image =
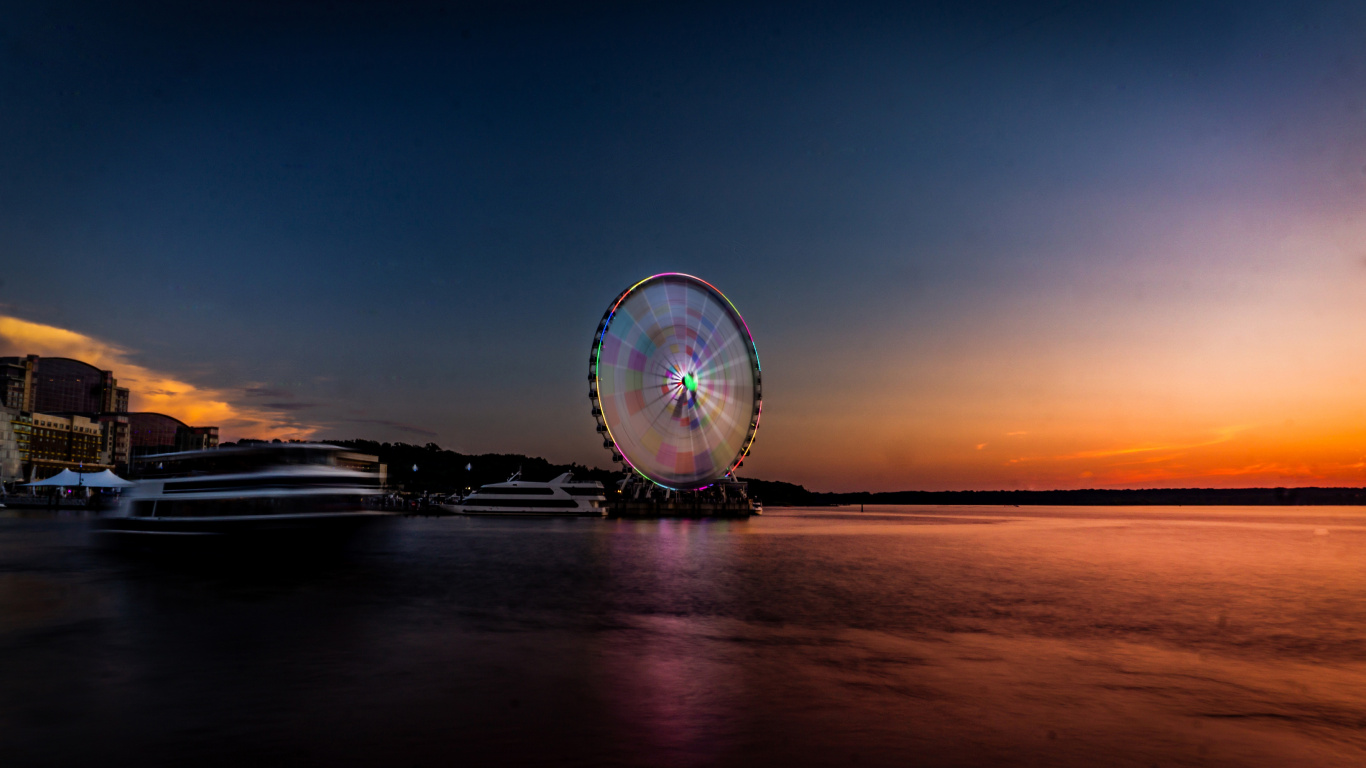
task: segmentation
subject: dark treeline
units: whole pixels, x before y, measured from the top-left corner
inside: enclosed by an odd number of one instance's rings
[[[549,480],[565,472],[573,472],[578,479],[602,481],[605,487],[611,487],[620,474],[616,472],[574,464],[553,464],[542,458],[511,454],[464,454],[444,449],[432,442],[422,446],[400,443],[383,443],[365,440],[333,440],[327,442],[378,456],[380,461],[387,465],[388,481],[409,491],[449,491],[504,481],[520,469],[522,479],[541,482]]]
[[[521,470],[523,479],[540,482],[549,480],[565,472],[573,472],[578,479],[602,481],[609,489],[621,475],[617,472],[573,464],[553,464],[542,458],[511,454],[464,454],[444,449],[434,443],[419,445],[353,439],[320,441],[377,456],[380,462],[387,465],[387,479],[390,484],[410,492],[432,491],[445,493],[486,484],[506,481],[514,472]],[[244,439],[241,444],[259,442]]]
[[[769,506],[822,506],[851,504],[923,505],[1133,505],[1154,506],[1197,505],[1366,505],[1366,488],[1267,488],[1211,489],[1187,488],[1130,490],[1098,489],[1040,491],[919,491],[831,493],[810,491],[798,484],[741,477],[748,484],[751,495]],[[447,492],[506,480],[520,468],[524,480],[547,481],[567,471],[584,480],[598,480],[611,489],[622,476],[622,472],[571,464],[553,464],[542,458],[513,454],[465,454],[443,449],[435,443],[417,445],[352,439],[325,441],[360,452],[375,455],[388,467],[388,482],[405,490]]]

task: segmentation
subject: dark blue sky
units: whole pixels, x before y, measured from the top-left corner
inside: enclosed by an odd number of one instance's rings
[[[753,328],[766,371],[766,421],[752,466],[767,475],[813,480],[875,463],[863,486],[929,459],[911,440],[860,432],[893,410],[909,436],[983,409],[939,396],[969,374],[987,399],[999,350],[1066,344],[1103,326],[1139,348],[1154,340],[1123,335],[1185,289],[1188,311],[1217,305],[1231,274],[1248,273],[1247,248],[1210,246],[1261,226],[1279,243],[1316,215],[1346,226],[1366,191],[1366,19],[1359,4],[1038,3],[1034,4],[433,4],[403,11],[357,4],[144,3],[131,10],[61,2],[11,6],[0,34],[0,300],[4,314],[93,336],[132,350],[138,363],[263,404],[321,436],[433,441],[466,451],[520,451],[605,464],[592,431],[584,378],[591,334],[605,306],[623,287],[660,270],[695,273],[726,291]],[[1289,262],[1268,256],[1250,271],[1272,280]],[[1044,375],[1015,387],[1049,389]]]

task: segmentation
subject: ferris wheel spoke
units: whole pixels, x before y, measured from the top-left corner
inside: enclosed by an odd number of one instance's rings
[[[666,407],[661,409],[656,413],[654,418],[651,420],[650,425],[652,429],[656,429],[658,432],[659,424],[659,420],[663,417],[669,414],[669,409]]]
[[[701,295],[701,305],[698,309],[697,322],[695,326],[691,325],[686,326],[692,331],[692,338],[697,339],[701,339],[702,319],[705,316],[707,307],[710,302],[709,296]],[[696,356],[694,353],[694,365],[697,365]],[[688,321],[687,316],[684,321]]]
[[[665,401],[671,401],[674,395],[670,394],[656,395],[651,400],[643,400],[646,408],[653,409],[653,407]]]
[[[717,344],[714,349],[709,349],[706,357],[699,360],[697,364],[700,369],[704,367],[719,355],[729,352],[732,348],[732,342],[738,341],[738,336],[719,340],[721,343]]]

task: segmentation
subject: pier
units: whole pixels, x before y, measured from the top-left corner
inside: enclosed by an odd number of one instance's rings
[[[670,490],[636,479],[624,482],[620,493],[614,499],[610,495],[605,505],[608,518],[697,518],[744,519],[756,514],[746,483],[728,479],[701,490]]]
[[[655,499],[608,501],[606,515],[610,518],[706,518],[739,519],[747,518],[754,514],[748,499],[722,501],[683,496],[669,500]]]

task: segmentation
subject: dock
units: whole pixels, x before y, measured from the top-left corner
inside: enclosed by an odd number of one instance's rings
[[[649,499],[610,501],[606,505],[607,517],[639,519],[677,518],[706,519],[746,519],[754,514],[749,501],[745,499],[719,501],[685,496],[671,499]]]

